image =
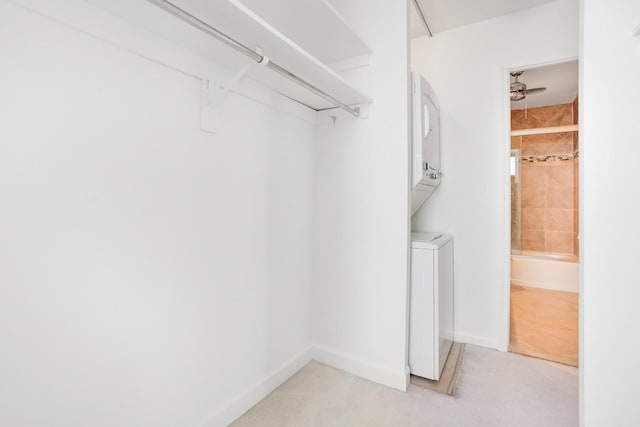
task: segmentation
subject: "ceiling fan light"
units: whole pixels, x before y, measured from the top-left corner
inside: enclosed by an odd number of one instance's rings
[[[526,90],[527,86],[523,83],[518,81],[514,81],[516,82],[511,83],[510,89],[513,91],[519,91]]]
[[[523,93],[518,91],[510,91],[510,100],[513,101],[519,101],[525,98],[527,96]]]

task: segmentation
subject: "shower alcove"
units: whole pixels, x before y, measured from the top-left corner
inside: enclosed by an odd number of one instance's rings
[[[578,116],[578,97],[573,102],[511,111],[511,159],[511,326],[510,350],[515,352],[577,366],[578,358],[577,310],[579,239],[578,218],[579,207],[578,192],[579,144],[577,120]]]

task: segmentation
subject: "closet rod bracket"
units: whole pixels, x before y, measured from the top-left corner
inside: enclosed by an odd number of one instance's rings
[[[224,102],[229,92],[234,90],[238,85],[241,80],[257,63],[252,62],[244,66],[234,73],[230,79],[224,83],[220,83],[213,77],[204,81],[207,84],[203,84],[203,100],[206,107],[213,109],[219,108]]]
[[[357,119],[364,119],[369,117],[370,104],[366,103],[366,104],[351,105],[350,107],[354,113],[351,113],[339,107],[325,109],[317,111],[317,124],[322,125],[330,124],[334,125],[338,122]]]

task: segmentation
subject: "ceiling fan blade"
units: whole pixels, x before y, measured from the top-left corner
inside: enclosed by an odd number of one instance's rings
[[[521,92],[523,92],[526,94],[534,94],[542,92],[546,90],[546,87],[541,87],[539,88],[525,89]]]

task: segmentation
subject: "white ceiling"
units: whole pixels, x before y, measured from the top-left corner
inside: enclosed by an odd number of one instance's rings
[[[433,34],[466,25],[538,6],[555,0],[415,0],[419,5]],[[528,95],[526,99],[526,107],[531,108],[572,102],[578,94],[578,61],[572,61],[559,64],[526,70],[519,80],[526,84],[528,88],[544,87],[548,89],[541,93]],[[427,32],[420,16],[412,0],[410,28],[412,38],[427,36]],[[525,109],[525,100],[510,103],[512,109]]]
[[[420,6],[432,33],[434,34],[458,27],[478,22],[537,6],[555,0],[416,0]],[[426,30],[416,11],[412,0],[411,25],[411,38],[427,35]]]
[[[574,61],[551,65],[527,70],[520,76],[519,81],[525,83],[529,89],[540,87],[547,87],[546,91],[536,94],[527,95],[525,100],[511,102],[511,109],[524,109],[526,100],[526,107],[531,108],[572,102],[578,94],[578,60]],[[514,81],[512,77],[510,81]]]

